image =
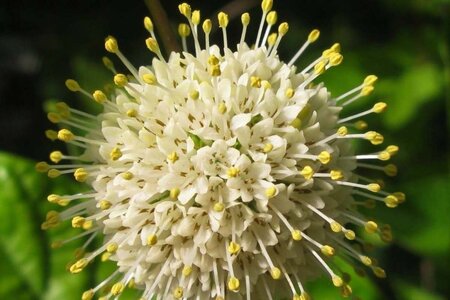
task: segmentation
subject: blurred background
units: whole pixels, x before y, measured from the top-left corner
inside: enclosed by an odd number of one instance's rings
[[[338,95],[359,84],[367,74],[376,74],[380,78],[373,94],[359,101],[350,109],[357,112],[380,100],[387,102],[389,106],[385,114],[367,117],[370,128],[384,134],[386,143],[399,145],[401,152],[392,161],[399,166],[399,176],[385,180],[388,191],[405,191],[408,200],[396,210],[381,206],[365,213],[375,216],[382,223],[391,223],[395,240],[388,245],[372,238],[377,248],[373,254],[386,269],[388,276],[387,280],[378,280],[368,274],[364,279],[352,275],[353,299],[395,299],[434,300],[450,298],[450,199],[449,156],[450,103],[449,0],[302,0],[277,0],[275,5],[280,21],[288,21],[291,29],[280,45],[280,57],[290,60],[313,27],[321,30],[320,40],[306,51],[297,65],[304,67],[334,42],[341,42],[344,63],[321,77],[333,95]],[[89,91],[112,83],[112,75],[102,66],[101,57],[107,54],[103,45],[105,36],[112,34],[117,38],[123,53],[136,65],[150,64],[152,56],[145,47],[146,32],[141,21],[149,12],[144,1],[123,2],[118,0],[60,1],[2,0],[0,6],[0,256],[0,299],[80,299],[80,293],[99,281],[110,266],[102,264],[92,266],[88,271],[74,276],[65,271],[66,264],[73,260],[73,253],[80,244],[76,242],[58,250],[49,249],[51,241],[74,234],[65,227],[49,232],[39,230],[47,210],[52,209],[45,199],[49,193],[70,193],[84,188],[69,178],[50,180],[34,171],[36,161],[46,160],[50,151],[64,148],[63,144],[47,140],[43,132],[52,126],[45,115],[55,101],[64,100],[72,106],[89,111],[98,111],[99,107],[65,88],[64,79],[75,78]],[[202,18],[213,18],[221,8],[238,19],[243,10],[251,11],[253,19],[250,30],[255,33],[259,19],[259,1],[253,0],[191,0],[192,7],[202,9]],[[341,299],[339,293],[326,279],[307,285],[315,299]],[[163,5],[174,29],[184,19],[178,14],[178,0],[164,0]],[[240,35],[240,20],[232,20],[229,30],[231,39]],[[221,41],[221,34],[214,33],[213,40]],[[356,145],[364,150],[366,143]]]

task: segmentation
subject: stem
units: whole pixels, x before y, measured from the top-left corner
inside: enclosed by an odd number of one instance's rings
[[[166,53],[168,56],[173,51],[180,52],[181,50],[178,40],[171,28],[170,22],[164,9],[161,4],[159,0],[144,0],[145,3],[151,14],[151,18],[155,21],[154,23],[160,39],[161,40]]]

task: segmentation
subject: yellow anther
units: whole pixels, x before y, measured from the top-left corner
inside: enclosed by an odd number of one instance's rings
[[[326,70],[326,65],[325,61],[321,61],[317,63],[314,67],[314,74],[319,75],[323,74]]]
[[[251,76],[250,80],[250,84],[252,87],[256,87],[257,88],[261,87],[261,78],[256,76]]]
[[[390,145],[384,150],[387,152],[392,156],[398,153],[399,149],[399,147],[395,145]]]
[[[276,267],[273,267],[270,272],[271,276],[274,280],[277,280],[281,278],[281,274],[282,274],[280,269]]]
[[[143,74],[142,76],[142,80],[146,83],[150,85],[152,85],[156,83],[157,81],[156,76],[152,73],[146,73],[148,74]]]
[[[378,192],[382,189],[381,188],[380,184],[376,183],[371,183],[367,185],[366,184],[367,189],[372,192]]]
[[[173,293],[173,295],[175,299],[181,299],[183,296],[183,288],[179,286],[177,287],[176,287]]]
[[[51,243],[51,248],[53,249],[57,249],[63,246],[63,242],[61,241],[55,241]]]
[[[154,26],[152,21],[150,17],[146,16],[143,21],[144,26],[147,31],[152,32],[154,30]]]
[[[375,276],[379,278],[386,278],[386,274],[385,270],[379,267],[374,267],[372,270]]]
[[[330,228],[333,232],[338,233],[342,231],[342,225],[335,221],[332,221],[330,224]]]
[[[96,90],[95,92],[94,90],[93,96],[94,100],[99,103],[102,104],[107,100],[107,98],[105,94],[100,90]]]
[[[118,282],[114,284],[111,289],[111,294],[114,296],[116,296],[122,293],[125,287],[125,286],[122,282]]]
[[[74,92],[80,91],[81,89],[77,81],[76,81],[72,79],[67,79],[65,82],[66,87],[71,91]]]
[[[333,275],[332,277],[332,281],[333,285],[337,287],[341,287],[342,286],[344,282],[343,282],[342,278],[336,275]]]
[[[218,109],[219,113],[224,114],[227,110],[226,104],[223,102],[222,101],[219,105]]]
[[[104,262],[108,261],[112,255],[111,253],[105,252],[101,255],[101,261]]]
[[[152,246],[156,244],[158,240],[156,235],[152,235],[154,234],[150,235],[147,238],[147,245],[148,245]]]
[[[291,88],[288,88],[287,90],[286,88],[285,95],[288,99],[290,99],[294,96],[295,92],[295,90]]]
[[[227,171],[227,176],[231,178],[236,177],[239,175],[240,171],[238,168],[234,167],[230,167]]]
[[[376,113],[381,113],[385,111],[387,107],[387,104],[383,102],[379,102],[377,103],[373,106],[372,111]]]
[[[371,86],[377,81],[378,77],[374,75],[370,75],[368,76],[364,79],[363,85],[364,84],[366,86]]]
[[[192,273],[192,269],[193,270],[191,266],[186,266],[188,265],[184,266],[182,272],[183,276],[187,277],[188,276]]]
[[[86,221],[84,217],[80,216],[75,216],[74,218],[73,216],[71,223],[73,228],[81,228],[85,222]]]
[[[230,242],[227,249],[229,253],[235,255],[233,254],[237,254],[240,250],[241,249],[240,245],[234,242]]]
[[[59,140],[66,142],[72,141],[74,139],[74,135],[70,130],[66,129],[62,129],[58,131],[57,136]]]
[[[78,182],[82,182],[86,181],[87,178],[89,174],[88,173],[84,168],[77,168],[74,173],[74,177]]]
[[[108,244],[106,248],[106,251],[110,253],[114,253],[116,252],[118,248],[118,244],[114,242],[109,244]]]
[[[392,177],[397,175],[398,171],[397,166],[393,164],[389,164],[385,166],[384,166],[383,170],[386,175]]]
[[[48,163],[43,161],[44,162],[38,162],[35,166],[36,171],[42,173],[47,172],[49,170],[50,166],[49,167]]]
[[[334,43],[330,48],[330,50],[334,51],[336,53],[340,53],[341,51],[341,47],[340,43]]]
[[[332,247],[328,245],[323,245],[325,246],[322,246],[320,250],[321,250],[322,254],[329,257],[333,256],[335,253],[335,249]]]
[[[221,75],[221,72],[220,65],[214,65],[210,68],[209,72],[211,76],[216,77]]]
[[[114,65],[113,63],[108,57],[104,56],[103,58],[102,56],[102,61],[104,65],[107,69],[112,70],[114,69]]]
[[[277,22],[277,17],[278,19],[277,13],[276,11],[272,11],[268,13],[266,18],[266,22],[270,25],[272,26],[273,25]]]
[[[207,34],[209,34],[211,31],[212,27],[212,23],[210,19],[207,19],[203,22],[202,27],[203,31]]]
[[[336,53],[335,51],[330,48],[325,50],[322,53],[322,57],[325,58],[329,59],[332,55]]]
[[[128,287],[129,288],[134,289],[136,287],[136,283],[134,278],[131,278],[127,285]]]
[[[133,118],[137,116],[137,111],[134,109],[129,109],[128,111],[127,109],[126,115],[131,118]]]
[[[277,192],[277,190],[275,186],[272,186],[268,188],[265,191],[265,195],[269,198],[271,198],[275,196]]]
[[[88,290],[84,292],[83,293],[81,297],[81,300],[89,300],[93,299],[94,293],[95,292],[91,289],[89,290]]]
[[[111,160],[115,161],[119,159],[123,155],[121,151],[118,147],[114,147],[116,148],[113,148],[109,155]]]
[[[178,32],[181,37],[186,37],[190,35],[191,31],[189,25],[184,23],[180,23],[182,24],[179,24],[178,28]]]
[[[263,148],[263,152],[266,153],[268,153],[272,151],[273,149],[273,144],[269,143],[266,143]]]
[[[298,115],[299,118],[302,119],[306,119],[310,114],[312,110],[311,107],[312,106],[308,103],[306,103],[304,107],[302,109]]]
[[[249,13],[246,12],[242,14],[241,17],[241,21],[244,27],[248,26],[250,22],[250,17]]]
[[[309,180],[313,177],[314,173],[314,170],[309,166],[305,166],[300,172],[300,173],[305,179]]]
[[[221,212],[223,211],[225,207],[223,203],[219,202],[216,202],[213,207],[213,210],[217,212]]]
[[[341,64],[343,60],[343,56],[341,54],[337,53],[334,53],[330,55],[329,61],[329,65],[332,66],[337,66]]]
[[[311,299],[309,295],[310,294],[305,293],[307,292],[302,292],[300,295],[300,296],[299,300],[309,300]]]
[[[52,130],[46,130],[45,132],[45,136],[49,139],[53,141],[57,139],[58,137],[58,133],[56,131]]]
[[[199,24],[201,19],[201,15],[199,10],[195,10],[192,12],[192,16],[191,20],[194,25],[198,25]]]
[[[183,3],[178,6],[180,13],[184,16],[189,19],[191,18],[191,9],[190,5],[186,3]]]
[[[175,199],[177,199],[180,193],[180,189],[178,188],[173,188],[171,189],[169,194],[170,198]]]
[[[344,176],[343,175],[342,171],[338,170],[331,170],[330,172],[330,176],[332,180],[339,180],[343,179]]]
[[[399,202],[398,198],[396,196],[392,195],[389,195],[384,198],[385,205],[390,208],[394,208],[398,206]]]
[[[349,240],[354,240],[356,237],[355,232],[352,230],[347,230],[344,234],[345,238]]]
[[[378,145],[383,143],[384,139],[384,137],[380,134],[374,131],[369,131],[365,133],[365,138],[370,141],[373,145]]]
[[[59,213],[55,211],[49,211],[46,215],[46,222],[51,223],[59,223],[60,218],[59,217]]]
[[[55,124],[56,124],[62,121],[63,118],[62,117],[59,113],[51,112],[47,114],[47,117],[49,121]]]
[[[374,221],[369,221],[365,223],[364,227],[366,232],[370,233],[374,233],[377,232],[378,228],[377,222],[376,224]]]
[[[331,158],[331,157],[330,153],[326,151],[322,151],[318,156],[318,160],[323,164],[328,164],[330,162]]]
[[[406,195],[402,192],[394,192],[393,195],[398,199],[399,203],[399,204],[405,202],[406,199]]]
[[[227,14],[223,12],[219,12],[218,17],[219,27],[221,28],[225,28],[227,27],[229,22],[229,18]]]
[[[83,258],[77,261],[77,262],[70,266],[69,271],[74,274],[79,273],[86,267],[89,261],[85,258]]]
[[[52,203],[56,203],[61,200],[61,196],[54,194],[50,194],[47,198],[48,202]]]
[[[232,291],[238,291],[240,286],[240,280],[235,277],[231,277],[228,281],[228,289],[230,289]]]
[[[273,0],[263,0],[261,4],[261,9],[262,7],[263,12],[267,13],[268,12],[272,9],[273,4]]]
[[[113,79],[115,84],[119,87],[123,87],[128,84],[128,79],[126,75],[122,74],[116,74]]]
[[[189,94],[190,98],[194,100],[198,100],[198,99],[200,95],[199,91],[195,90],[191,91]]]
[[[174,151],[175,152],[171,152],[167,157],[167,160],[171,162],[171,163],[175,163],[179,158],[177,153]]]
[[[134,176],[131,172],[128,171],[121,174],[121,175],[123,179],[127,180],[131,180]]]
[[[284,36],[288,31],[289,30],[289,26],[287,22],[284,22],[280,24],[278,28],[278,33],[280,36]]]
[[[383,160],[381,161],[386,161],[390,159],[391,157],[392,156],[388,153],[390,152],[384,151],[380,152],[378,155],[378,159]]]
[[[342,297],[347,298],[352,294],[352,289],[350,285],[346,284],[341,287],[341,293]]]
[[[272,87],[269,81],[265,80],[262,80],[261,82],[261,86],[266,90],[270,89]]]
[[[113,36],[109,36],[105,38],[105,48],[108,52],[113,53],[117,53],[119,49],[117,41]]]
[[[50,169],[47,173],[48,177],[51,178],[56,178],[60,176],[61,174],[62,173],[58,170],[56,169]]]
[[[363,256],[363,255],[359,257],[361,261],[364,265],[368,266],[372,265],[372,259],[370,257],[366,256]]]
[[[292,121],[290,125],[295,128],[297,129],[301,129],[302,125],[302,123],[301,119],[297,117],[298,118],[296,118]]]
[[[84,230],[88,230],[92,228],[94,223],[93,222],[92,220],[87,220],[83,223],[82,227]]]
[[[320,35],[320,31],[317,29],[313,29],[315,30],[312,30],[308,36],[308,42],[310,43],[314,43],[318,39]]]
[[[302,238],[302,234],[300,230],[296,229],[294,229],[291,233],[292,239],[296,241],[300,241]]]
[[[361,91],[361,96],[367,96],[371,94],[373,92],[374,88],[373,86],[369,85],[368,86],[364,86]]]
[[[55,107],[58,112],[61,116],[61,117],[66,119],[70,117],[71,113],[70,111],[70,107],[64,102],[59,102],[55,104]]]
[[[345,126],[340,126],[342,127],[338,128],[337,133],[339,136],[344,136],[348,134],[348,130]]]
[[[50,160],[55,163],[59,163],[62,160],[63,156],[62,152],[58,151],[52,151],[49,156]]]
[[[61,206],[63,206],[63,207],[68,205],[70,202],[70,200],[66,199],[62,198],[64,199],[59,199],[56,203]]]
[[[210,55],[208,59],[208,64],[211,66],[218,65],[220,62],[219,58],[218,58],[214,55]]]
[[[354,123],[355,128],[359,130],[363,130],[367,129],[368,125],[367,122],[366,122],[362,120],[358,120],[358,121]]]
[[[145,40],[146,45],[149,50],[156,54],[158,54],[160,50],[158,43],[155,38],[150,37]]]
[[[105,210],[109,209],[112,205],[112,203],[106,200],[101,200],[99,203],[99,205],[100,209]]]

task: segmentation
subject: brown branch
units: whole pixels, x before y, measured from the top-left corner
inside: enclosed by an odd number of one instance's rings
[[[173,51],[180,52],[181,48],[178,42],[178,38],[174,33],[171,27],[170,22],[164,9],[161,4],[159,0],[144,0],[144,1],[150,12],[151,17],[154,21],[155,27],[157,31],[158,35],[158,39],[161,40],[166,53],[168,55]]]

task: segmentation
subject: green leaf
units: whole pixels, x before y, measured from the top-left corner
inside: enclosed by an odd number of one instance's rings
[[[399,299],[403,299],[426,300],[444,300],[444,297],[439,296],[432,293],[424,289],[422,289],[414,285],[401,280],[399,280],[395,282],[395,288],[396,288]]]

